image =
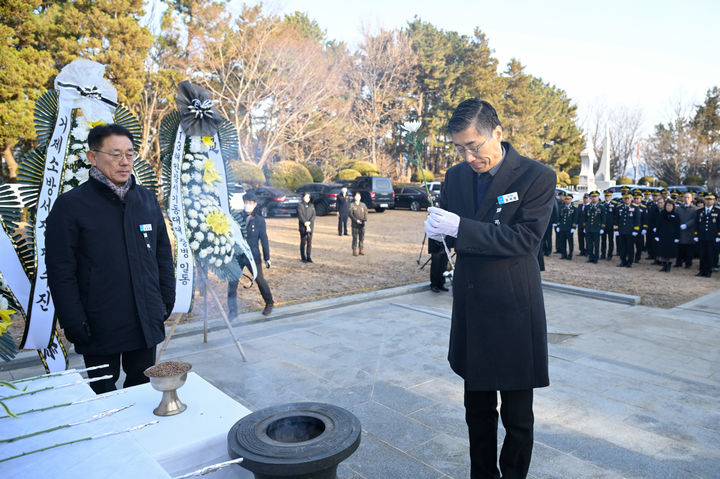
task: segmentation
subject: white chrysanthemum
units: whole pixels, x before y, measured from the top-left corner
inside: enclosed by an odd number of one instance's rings
[[[68,183],[64,183],[62,188],[62,192],[65,193],[72,190],[74,187],[72,184]]]
[[[198,183],[202,183],[202,175],[198,172],[197,171],[192,173],[192,180]]]
[[[87,181],[89,177],[89,169],[83,168],[79,168],[75,174],[75,178],[81,183]]]
[[[188,209],[187,212],[188,217],[192,219],[194,219],[198,217],[198,212],[194,209]]]
[[[232,256],[227,256],[226,258],[225,256],[224,263],[226,264],[230,263],[231,260],[232,262]]]
[[[85,150],[81,152],[79,152],[78,155],[79,160],[80,160],[85,163],[89,163],[88,162]]]
[[[188,198],[184,198],[183,201],[184,206],[188,207],[192,205],[192,200]]]
[[[192,164],[195,170],[203,170],[204,166],[204,162],[201,160],[199,160],[195,159]]]
[[[203,191],[207,193],[211,193],[215,191],[216,188],[212,185],[207,183],[203,183],[202,187]]]
[[[214,242],[216,239],[216,237],[214,233],[212,232],[208,232],[207,237],[208,240]]]
[[[194,235],[195,240],[202,242],[205,238],[205,237],[204,233],[200,232],[196,232]]]
[[[79,158],[78,155],[73,154],[69,154],[66,159],[66,164],[70,164],[74,163],[79,160],[77,159]]]
[[[423,122],[420,121],[408,121],[403,123],[402,128],[403,129],[409,133],[413,133],[418,131]]]
[[[219,246],[215,246],[213,251],[216,255],[220,254],[220,248]]]
[[[194,195],[197,195],[201,193],[201,188],[197,185],[192,185],[190,189],[191,189],[191,193]]]
[[[87,149],[87,148],[86,144],[82,143],[73,143],[71,146],[71,150],[83,150]]]
[[[181,189],[183,196],[188,196],[189,190],[186,186],[183,186]]]
[[[182,171],[186,171],[190,169],[190,163],[187,161],[182,161],[181,165],[181,169]]]
[[[209,229],[208,225],[205,223],[201,223],[200,226],[200,230],[204,232],[207,232]]]
[[[188,153],[184,155],[184,159],[192,161],[194,158],[194,156],[193,155]]]
[[[0,276],[0,290],[8,291],[8,284],[7,282],[1,274]]]
[[[198,255],[200,259],[204,259],[207,255],[207,253],[203,250],[201,250],[198,254]]]
[[[222,245],[226,244],[227,240],[225,235],[221,235],[220,237],[220,241]]]
[[[198,226],[198,221],[194,219],[190,219],[188,222],[189,226],[193,229],[196,229]]]
[[[192,136],[190,139],[190,151],[196,153],[209,151],[209,146],[204,143],[201,136]]]
[[[223,260],[221,259],[217,259],[215,262],[215,266],[217,267],[221,267],[223,264]]]
[[[9,308],[8,302],[6,298],[2,296],[0,296],[0,310],[8,310]]]
[[[84,121],[80,121],[78,126],[71,130],[71,135],[77,140],[83,142],[87,140],[89,132],[89,124],[86,126]]]
[[[181,176],[181,180],[183,183],[187,183],[189,182],[191,178],[190,174],[186,173],[183,173]]]
[[[198,250],[200,246],[199,242],[195,241],[192,241],[190,244],[190,248],[194,251]]]

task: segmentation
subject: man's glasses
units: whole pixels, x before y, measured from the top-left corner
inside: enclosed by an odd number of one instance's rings
[[[488,138],[479,145],[475,147],[470,147],[468,148],[460,146],[455,146],[455,150],[458,155],[465,158],[466,152],[475,157],[479,156],[479,151],[490,138]]]
[[[112,153],[106,152],[99,150],[90,150],[98,153],[102,153],[108,155],[113,161],[117,162],[122,161],[123,157],[129,162],[134,162],[138,157],[137,153],[133,151],[123,153],[117,152],[119,153]]]

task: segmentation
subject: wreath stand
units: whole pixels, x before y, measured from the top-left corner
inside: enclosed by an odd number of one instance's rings
[[[207,343],[208,319],[208,290],[211,298],[217,307],[234,342],[244,361],[247,362],[247,358],[242,347],[233,330],[229,319],[217,294],[207,280],[208,276],[207,269],[201,264],[196,263],[198,273],[196,276],[199,280],[199,285],[201,293],[203,297],[203,343]],[[187,317],[190,313],[180,313],[174,318],[172,327],[165,340],[158,354],[156,362],[159,362],[172,337],[177,326],[183,317]]]

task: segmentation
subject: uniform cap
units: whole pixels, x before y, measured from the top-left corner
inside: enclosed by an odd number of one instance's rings
[[[705,197],[706,193],[702,191],[698,192],[697,196],[703,198],[701,197]]]
[[[667,188],[663,188],[661,191],[662,194],[668,194],[669,192]]]
[[[588,198],[591,196],[587,193],[586,192],[583,196],[583,198]]]
[[[633,193],[633,197],[636,198],[642,198],[643,196],[642,192],[638,190],[637,190]]]
[[[610,190],[605,190],[604,193],[605,196],[610,195],[611,195],[614,193]]]
[[[706,193],[704,197],[706,199],[716,199],[716,196],[712,193]]]
[[[622,186],[621,187],[621,191],[627,191],[625,190],[629,191],[631,187],[624,185]]]
[[[601,194],[597,191],[593,191],[589,193],[589,196],[592,197],[599,197],[600,195]]]
[[[628,198],[632,197],[632,196],[629,191],[625,191],[622,195],[623,198]]]
[[[572,199],[573,197],[574,196],[570,193],[565,193],[564,197],[567,198],[568,198]]]

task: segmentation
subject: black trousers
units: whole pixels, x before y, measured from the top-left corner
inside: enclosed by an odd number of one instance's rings
[[[700,262],[699,271],[700,273],[711,274],[714,263],[715,247],[716,244],[714,240],[704,240],[700,239],[698,243],[700,255]]]
[[[579,253],[581,255],[586,254],[587,250],[586,241],[587,235],[583,231],[583,227],[581,226],[577,229],[578,233]]]
[[[445,282],[445,277],[443,274],[447,269],[448,258],[444,250],[443,251],[434,253],[431,254],[430,272],[430,280],[431,286],[438,286],[436,287],[444,286]]]
[[[604,232],[600,237],[601,241],[601,254],[610,258],[612,257],[614,250],[614,234],[612,230],[608,232]]]
[[[156,346],[150,348],[135,350],[121,353],[105,355],[83,355],[85,366],[88,368],[105,364],[110,365],[106,368],[102,368],[93,370],[87,372],[88,377],[92,378],[112,374],[112,378],[90,383],[90,386],[97,395],[116,390],[115,384],[119,378],[121,364],[126,376],[123,386],[125,388],[149,382],[149,378],[143,374],[144,370],[154,365]]]
[[[311,259],[312,239],[313,231],[308,232],[304,225],[300,227],[300,254],[302,260]]]
[[[635,252],[634,256],[634,260],[636,263],[639,262],[642,256],[642,252],[644,248],[644,236],[638,232],[638,235],[634,237],[634,248]]]
[[[621,264],[625,265],[632,264],[634,256],[634,237],[630,234],[621,234],[617,237],[619,241],[618,244],[618,252],[621,260]]]
[[[687,244],[679,243],[678,246],[678,253],[675,265],[677,267],[684,265],[688,267],[691,267],[695,253],[696,248],[695,244]]]
[[[338,214],[338,235],[346,235],[348,234],[348,230],[347,225],[349,214],[347,213],[342,213],[342,212]]]
[[[543,237],[541,243],[541,250],[542,254],[549,256],[552,252],[552,235],[553,229],[552,224],[549,224]]]
[[[500,470],[498,472],[497,445],[498,415],[497,408],[497,391],[469,391],[466,386],[464,399],[469,436],[471,467],[471,479],[499,479],[502,473],[502,479],[526,479],[531,460],[534,439],[533,390],[500,391],[502,402],[500,409],[500,416],[506,432],[499,459]]]
[[[573,234],[569,231],[564,231],[562,230],[556,233],[559,241],[559,250],[562,258],[568,257],[572,257],[574,246],[574,241]]]
[[[645,236],[645,244],[649,259],[654,259],[655,255],[656,243],[654,240],[654,233],[648,232]]]
[[[271,291],[267,282],[264,277],[262,263],[261,261],[256,261],[257,274],[255,282],[266,305],[274,303]],[[239,281],[236,280],[228,282],[228,289],[227,293],[228,307],[230,314],[233,315],[237,313],[237,304],[236,300],[237,296],[237,290]]]
[[[598,261],[599,257],[600,232],[591,232],[586,234],[586,251],[588,255],[590,260],[594,261]]]

